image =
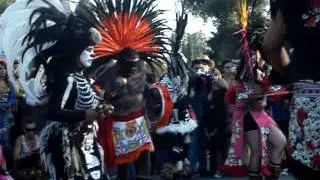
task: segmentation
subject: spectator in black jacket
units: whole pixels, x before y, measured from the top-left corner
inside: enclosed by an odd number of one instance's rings
[[[226,92],[228,87],[227,83],[221,76],[221,74],[218,69],[214,69],[212,75],[213,73],[213,85],[209,94],[208,99],[207,107],[205,108],[204,115],[205,130],[208,140],[208,148],[210,156],[210,174],[214,174],[215,177],[221,177],[220,168],[222,166],[227,155],[228,146],[231,133],[230,130],[230,124],[227,117],[227,108],[224,102],[224,96]]]

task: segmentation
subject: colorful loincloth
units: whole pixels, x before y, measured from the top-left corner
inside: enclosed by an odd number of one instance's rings
[[[153,145],[152,141],[144,115],[144,111],[138,111],[140,112],[133,113],[126,116],[121,117],[117,117],[113,116],[100,121],[99,122],[100,130],[99,128],[98,137],[100,142],[106,154],[105,158],[105,162],[108,166],[112,166],[120,164],[126,164],[131,163],[137,160],[142,152],[147,151],[153,151]]]

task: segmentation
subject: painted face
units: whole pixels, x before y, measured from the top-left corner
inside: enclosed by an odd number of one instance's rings
[[[0,64],[0,77],[3,77],[1,78],[6,77],[6,72],[7,74],[6,67],[2,64]]]
[[[80,56],[80,62],[82,66],[86,68],[91,66],[92,64],[93,57],[94,53],[94,49],[93,46],[90,46],[82,52]]]
[[[119,71],[121,75],[126,77],[131,74],[137,71],[137,69],[138,69],[141,62],[140,63],[139,57],[137,57],[135,58],[122,60],[122,62],[120,59],[119,64],[118,62],[120,68]]]

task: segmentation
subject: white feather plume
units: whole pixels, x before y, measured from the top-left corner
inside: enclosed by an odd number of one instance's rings
[[[45,0],[33,0],[28,4],[29,0],[16,0],[13,4],[9,6],[1,16],[0,21],[0,44],[4,51],[7,59],[7,64],[8,74],[11,81],[15,80],[14,79],[14,62],[16,59],[19,63],[19,80],[27,96],[31,96],[36,102],[38,99],[30,89],[28,88],[27,83],[30,67],[34,58],[37,54],[34,49],[29,49],[26,53],[22,61],[22,56],[23,52],[26,47],[26,44],[22,44],[23,40],[30,30],[30,26],[29,21],[30,17],[35,9],[43,7],[49,7]],[[68,15],[70,12],[64,8],[63,4],[58,0],[46,0],[60,11]],[[44,50],[52,46],[55,42],[45,44],[41,50]],[[53,22],[46,22],[49,27],[53,25]]]

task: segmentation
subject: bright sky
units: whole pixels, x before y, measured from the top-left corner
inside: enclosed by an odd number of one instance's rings
[[[208,37],[212,36],[211,32],[216,30],[216,28],[215,28],[210,20],[206,23],[203,19],[199,17],[195,17],[190,14],[189,13],[188,24],[185,31],[188,33],[194,33],[200,31],[201,31]],[[175,27],[176,19],[175,20],[176,14],[176,7],[175,2],[178,0],[158,0],[158,5],[159,9],[167,10],[167,12],[165,12],[165,18],[168,20],[169,26],[174,28]]]
[[[207,23],[204,22],[202,18],[198,17],[195,17],[190,14],[189,15],[188,24],[186,28],[186,32],[189,33],[193,33],[201,31],[208,37],[212,36],[211,32],[216,30],[216,28],[215,28],[210,20],[209,19]],[[177,0],[157,0],[158,2],[158,8],[166,11],[164,15],[166,20],[168,20],[168,24],[171,28],[175,28],[176,21],[175,16],[176,18],[176,6],[175,4]],[[70,3],[73,8],[74,8],[74,4],[72,3]],[[72,0],[75,2],[80,1],[78,0]],[[116,1],[118,0],[114,0]]]

